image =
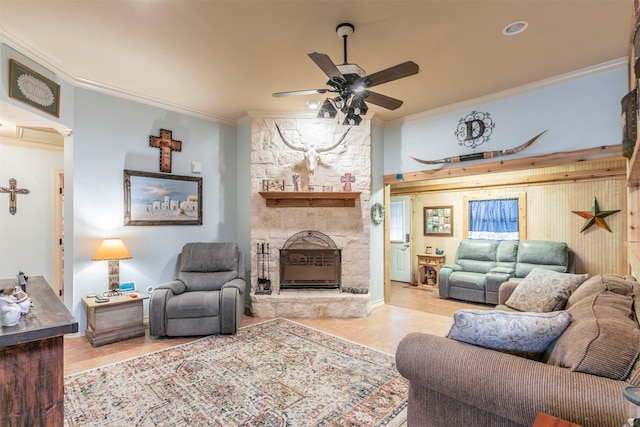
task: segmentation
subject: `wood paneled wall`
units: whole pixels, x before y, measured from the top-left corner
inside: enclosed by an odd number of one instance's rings
[[[457,247],[463,235],[463,203],[466,198],[511,196],[515,193],[526,193],[526,211],[527,239],[565,241],[576,254],[576,272],[594,274],[602,273],[627,274],[626,229],[626,159],[615,159],[578,162],[551,167],[420,181],[408,183],[399,186],[391,185],[391,196],[398,194],[411,194],[413,217],[412,225],[413,241],[413,254],[424,253],[426,246],[444,249],[447,256],[446,262],[454,262]],[[424,206],[437,206],[452,205],[454,209],[454,237],[424,236],[423,211]],[[581,232],[586,220],[571,211],[591,211],[594,196],[597,200],[601,211],[620,209],[620,212],[604,218],[611,232],[595,225]],[[417,259],[414,259],[413,281],[416,282]]]

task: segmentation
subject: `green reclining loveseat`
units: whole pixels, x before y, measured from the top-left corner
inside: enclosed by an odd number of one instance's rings
[[[498,291],[501,284],[508,281],[521,281],[534,267],[566,273],[574,273],[574,255],[565,242],[534,240],[510,241],[484,240],[462,240],[458,248],[455,263],[443,265],[440,270],[439,291],[441,297],[490,304],[498,304]]]

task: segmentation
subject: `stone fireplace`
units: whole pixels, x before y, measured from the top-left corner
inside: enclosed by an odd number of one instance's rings
[[[371,163],[370,148],[370,120],[365,120],[358,126],[352,127],[342,142],[334,149],[322,153],[314,173],[309,173],[303,151],[289,149],[281,140],[275,124],[290,142],[297,145],[324,146],[340,139],[348,128],[328,119],[254,119],[252,125],[251,169],[251,247],[255,248],[267,242],[271,250],[268,274],[272,289],[272,295],[255,295],[259,270],[257,253],[251,253],[251,310],[254,315],[261,317],[366,317],[370,310],[370,296],[368,292],[370,280],[370,217],[369,212]],[[313,192],[306,203],[278,203],[272,199],[267,207],[267,200],[259,193],[263,191],[263,180],[284,182],[284,194],[292,194],[299,199]],[[335,193],[344,192],[346,181],[351,185],[351,193],[357,193],[354,199],[341,204],[326,199],[341,197]],[[299,191],[294,193],[294,173]],[[345,289],[363,293],[344,292]],[[320,253],[308,253],[317,249]],[[311,230],[313,235],[304,235]]]

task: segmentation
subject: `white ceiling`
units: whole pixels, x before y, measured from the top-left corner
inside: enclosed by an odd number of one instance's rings
[[[307,99],[324,99],[322,95],[281,98],[272,98],[272,92],[324,88],[325,76],[307,55],[310,51],[328,54],[337,65],[343,62],[342,41],[334,31],[341,22],[353,23],[355,31],[348,41],[348,59],[370,74],[411,59],[420,66],[420,74],[376,87],[375,91],[404,101],[404,105],[393,112],[372,105],[368,115],[387,124],[437,108],[535,82],[627,56],[633,15],[633,0],[515,0],[485,1],[431,0],[416,1],[254,0],[0,0],[0,31],[45,57],[77,82],[102,87],[187,109],[201,116],[234,123],[251,112],[288,112],[305,110]],[[510,38],[502,34],[503,27],[517,20],[529,21],[528,30]]]

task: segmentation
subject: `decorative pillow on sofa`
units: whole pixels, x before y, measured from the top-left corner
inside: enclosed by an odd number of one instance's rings
[[[565,332],[547,350],[543,358],[546,363],[567,368],[576,371],[621,380],[626,379],[640,354],[640,329],[634,315],[633,302],[633,295],[623,295],[610,291],[604,291],[582,299],[574,304],[568,311],[574,319]]]
[[[518,285],[504,305],[520,311],[537,312],[549,312],[563,309],[572,292],[576,290],[581,284],[589,278],[589,274],[577,274],[561,273],[553,271],[535,268],[531,271]]]
[[[449,332],[447,337],[460,341],[484,347],[502,351],[530,353],[542,353],[567,327],[571,321],[571,315],[565,311],[557,311],[548,313],[510,312],[495,310],[459,310],[454,313],[454,323]]]

